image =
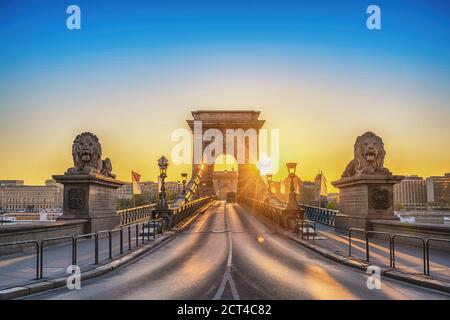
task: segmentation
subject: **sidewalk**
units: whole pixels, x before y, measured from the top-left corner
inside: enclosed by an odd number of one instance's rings
[[[118,232],[112,233],[111,258],[109,260],[109,238],[107,233],[103,233],[99,238],[98,245],[98,265],[95,265],[95,244],[94,239],[80,239],[77,245],[77,264],[82,272],[82,280],[98,276],[128,264],[134,261],[144,254],[156,249],[164,243],[168,242],[181,232],[185,230],[204,212],[215,202],[209,202],[170,230],[166,230],[163,235],[158,235],[154,238],[148,231],[154,231],[145,229],[143,239],[141,227],[136,234],[136,228],[130,227],[130,234],[127,227],[123,228],[123,254],[120,254],[120,236]],[[65,270],[72,264],[72,245],[69,239],[69,242],[51,246],[45,246],[44,251],[43,278],[36,280],[36,258],[35,251],[25,252],[9,255],[0,256],[0,299],[10,299],[63,286],[66,282],[68,275]]]
[[[416,285],[450,293],[450,256],[447,252],[434,249],[430,246],[430,276],[423,274],[423,267],[422,248],[408,245],[403,243],[396,243],[395,247],[396,269],[389,267],[389,240],[370,238],[370,262],[366,262],[365,240],[359,239],[362,235],[355,234],[352,238],[352,256],[348,257],[348,234],[335,231],[334,227],[327,226],[316,222],[317,236],[313,242],[312,238],[312,234],[309,240],[303,239],[297,234],[280,226],[267,217],[253,211],[250,212],[255,215],[267,226],[272,228],[282,236],[303,246],[329,259],[339,263],[365,271],[372,265],[379,265],[382,275],[391,278]]]
[[[69,241],[60,244],[44,246],[43,279],[35,280],[36,274],[36,257],[35,250],[30,245],[30,250],[20,253],[0,256],[0,290],[14,286],[18,286],[51,278],[55,278],[63,276],[67,276],[66,270],[68,266],[72,265],[72,245],[70,239]],[[108,234],[101,235],[98,242],[99,248],[99,254],[98,259],[99,265],[119,258],[129,253],[128,230],[126,227],[123,233],[123,255],[120,254],[120,236],[118,232],[112,234],[112,259],[109,259],[109,243]],[[87,239],[80,239],[77,244],[77,264],[82,271],[87,271],[99,266],[94,264],[95,260],[95,244],[94,239],[85,238]],[[131,246],[132,252],[136,247],[136,233],[134,227],[131,230]],[[150,236],[150,242],[145,235],[145,244],[152,242],[154,237]],[[142,247],[142,236],[138,240],[139,247]]]
[[[423,265],[422,248],[419,246],[413,246],[402,243],[395,243],[395,253],[396,269],[405,272],[413,274],[423,275]],[[348,234],[338,232],[332,227],[316,223],[317,235],[314,244],[344,256],[348,256]],[[450,283],[450,253],[443,251],[434,249],[430,245],[430,274],[433,278],[448,282]],[[374,238],[369,239],[370,264],[377,264],[389,267],[389,243],[388,239]],[[365,241],[360,234],[355,232],[352,236],[352,257],[366,261]]]

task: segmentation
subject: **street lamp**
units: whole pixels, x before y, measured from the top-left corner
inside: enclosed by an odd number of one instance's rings
[[[273,178],[272,174],[266,174],[266,176],[268,187],[268,195],[270,196],[272,194],[271,189],[272,178]]]
[[[289,198],[287,206],[288,211],[289,210],[296,210],[298,209],[298,205],[297,203],[295,190],[294,181],[296,170],[297,163],[287,163],[286,165],[288,170],[290,181],[290,187]]]
[[[169,164],[167,159],[163,155],[158,161],[159,171],[160,169],[161,189],[159,202],[159,206],[162,208],[167,208],[166,198],[165,179],[167,176],[167,169]]]
[[[186,195],[186,187],[187,177],[187,173],[181,173],[183,188],[183,195]]]
[[[288,169],[289,177],[291,177],[295,176],[297,163],[286,163],[286,165]]]

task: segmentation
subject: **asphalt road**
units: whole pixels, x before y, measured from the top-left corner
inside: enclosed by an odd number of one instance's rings
[[[155,251],[150,253],[133,263],[101,277],[90,279],[81,283],[81,290],[72,290],[62,288],[27,297],[27,299],[217,299],[449,299],[448,295],[383,278],[380,289],[368,289],[366,284],[369,275],[361,271],[332,262],[276,234],[238,204],[228,204],[219,201],[213,205],[187,230]]]

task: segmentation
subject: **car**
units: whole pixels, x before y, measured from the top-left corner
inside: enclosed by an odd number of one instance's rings
[[[236,193],[234,192],[228,192],[226,195],[226,202],[229,203],[235,203],[236,201]]]

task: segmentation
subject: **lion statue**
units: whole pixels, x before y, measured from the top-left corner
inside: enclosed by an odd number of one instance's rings
[[[101,159],[102,152],[101,145],[96,135],[89,132],[85,132],[78,135],[74,141],[72,148],[72,154],[74,163],[74,167],[69,169],[67,173],[70,174],[100,174],[107,177],[114,178],[117,176],[112,173],[112,165],[109,157],[104,160]]]
[[[391,172],[383,166],[385,154],[384,145],[382,139],[373,132],[367,132],[357,138],[354,147],[354,158],[347,166],[342,176],[342,178],[355,176],[361,174],[391,174]]]

